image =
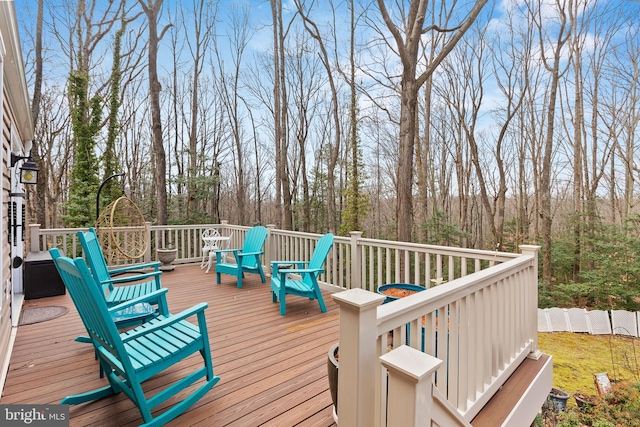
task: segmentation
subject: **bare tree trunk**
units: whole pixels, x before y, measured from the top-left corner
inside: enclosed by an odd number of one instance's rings
[[[362,223],[364,215],[360,192],[361,191],[360,152],[360,147],[358,135],[358,112],[356,78],[355,37],[356,32],[355,5],[353,0],[350,5],[350,36],[349,65],[350,73],[347,80],[350,92],[349,120],[350,132],[349,137],[351,161],[351,185],[347,184],[351,189],[349,196],[351,201],[349,209],[353,216],[351,224],[351,230],[362,230]],[[336,96],[336,105],[338,100]]]
[[[417,140],[416,153],[417,196],[418,200],[416,211],[417,221],[419,226],[418,239],[419,242],[426,242],[427,236],[426,227],[422,227],[427,223],[429,210],[428,205],[429,200],[428,196],[429,180],[427,170],[432,166],[430,161],[431,155],[431,124],[432,91],[433,81],[430,76],[426,81],[424,87],[424,112],[423,116],[424,126],[423,136]]]
[[[550,80],[549,94],[547,100],[546,131],[543,150],[541,178],[539,190],[541,195],[541,208],[540,212],[541,218],[543,271],[544,286],[549,286],[552,278],[552,265],[551,242],[552,225],[551,184],[552,155],[554,144],[555,121],[557,97],[560,79],[566,70],[561,71],[562,50],[567,41],[572,30],[567,22],[566,9],[566,0],[563,4],[556,0],[556,11],[559,15],[559,28],[553,44],[551,64],[544,55],[542,57],[545,68],[551,73]],[[539,2],[537,10],[533,12],[532,17],[539,33],[540,46],[544,51],[544,36],[543,31],[542,4]]]
[[[38,8],[36,22],[35,45],[35,70],[32,102],[31,107],[33,126],[35,128],[37,124],[40,111],[40,107],[42,92],[43,64],[42,43],[43,13],[43,6],[44,0],[38,0]],[[36,185],[36,196],[35,209],[36,219],[43,229],[48,227],[46,204],[46,197],[48,182],[48,169],[40,153],[39,140],[34,137],[31,155],[39,170],[39,178]]]
[[[176,196],[176,211],[182,213],[186,212],[186,217],[188,217],[188,208],[185,207],[185,202],[184,198],[186,179],[185,163],[183,157],[182,131],[183,121],[178,119],[181,115],[181,111],[180,86],[181,82],[180,75],[180,53],[184,47],[180,40],[179,32],[175,30],[169,33],[172,56],[172,63],[171,78],[172,86],[170,90],[171,94],[170,108],[172,112],[173,120],[170,120],[166,125],[169,129],[169,134],[173,136],[172,146],[168,153],[173,153],[173,161],[175,169],[176,178],[175,190]]]
[[[275,161],[276,165],[275,176],[276,181],[275,186],[275,196],[277,213],[276,220],[276,227],[283,228],[284,208],[281,202],[282,196],[283,181],[288,178],[284,175],[283,157],[286,157],[286,151],[283,156],[283,138],[281,124],[281,112],[282,108],[281,104],[280,85],[281,80],[279,75],[281,74],[279,56],[278,56],[280,40],[278,34],[281,10],[281,0],[270,0],[273,23],[273,48],[274,82],[273,95],[274,109],[273,107],[274,119]]]
[[[336,233],[338,228],[337,224],[335,198],[335,169],[337,164],[340,151],[341,141],[341,131],[338,96],[327,51],[323,40],[315,23],[309,19],[307,14],[303,9],[303,5],[297,0],[294,1],[304,21],[305,27],[309,33],[318,43],[320,50],[320,57],[326,70],[332,97],[332,114],[334,122],[334,143],[330,151],[330,157],[327,169],[327,212],[329,223],[329,229],[332,233]]]
[[[249,107],[245,100],[241,98],[244,102],[250,117],[252,133],[253,135],[253,144],[255,160],[256,173],[255,180],[255,192],[256,214],[256,219],[258,223],[262,224],[262,175],[261,164],[264,163],[260,161],[260,152],[258,142],[258,136],[255,119],[254,119],[252,111]]]
[[[393,36],[398,54],[402,63],[400,105],[401,110],[400,115],[399,154],[397,173],[397,197],[396,211],[398,240],[410,242],[412,233],[413,170],[414,149],[417,132],[417,104],[418,90],[459,41],[475,20],[488,0],[481,0],[477,1],[465,20],[453,30],[453,36],[444,43],[441,50],[432,62],[425,65],[425,70],[417,78],[418,51],[423,34],[430,31],[444,31],[436,26],[423,28],[428,0],[415,0],[411,1],[408,14],[402,22],[406,27],[402,30],[397,27],[388,12],[384,0],[377,0],[378,6],[385,24]]]
[[[424,112],[422,116],[423,122],[423,134],[416,139],[416,170],[417,182],[416,180],[418,202],[415,211],[418,228],[417,234],[418,242],[427,242],[429,235],[426,225],[430,217],[430,213],[437,205],[437,201],[431,201],[431,211],[429,207],[430,200],[429,199],[430,187],[433,183],[432,177],[434,164],[433,163],[434,152],[433,154],[432,128],[433,124],[432,109],[433,101],[432,97],[434,84],[432,76],[428,76],[424,84]],[[437,48],[440,44],[441,35],[436,33],[429,40],[424,49],[427,63],[433,62],[437,53]],[[432,14],[432,19],[435,19],[435,14]],[[430,6],[435,7],[434,2]]]
[[[280,127],[281,131],[281,163],[283,171],[282,191],[283,211],[283,228],[289,230],[293,230],[293,216],[291,206],[292,197],[291,188],[289,177],[289,170],[287,154],[289,142],[288,129],[288,108],[287,110],[288,100],[285,79],[285,68],[286,64],[285,57],[285,38],[283,26],[282,7],[281,0],[280,4],[278,16],[278,43],[279,49],[277,53],[277,57],[280,63],[279,69],[280,73],[279,78],[280,78],[279,93],[281,100],[281,108],[280,115],[281,123]]]
[[[594,238],[600,221],[598,209],[598,196],[600,184],[605,176],[609,159],[614,157],[616,139],[612,135],[602,136],[599,123],[601,111],[603,106],[600,99],[603,76],[606,72],[605,61],[609,51],[613,49],[613,29],[618,28],[617,22],[608,22],[606,26],[595,25],[600,35],[597,39],[592,52],[586,56],[589,60],[586,74],[593,77],[593,82],[589,90],[585,89],[581,97],[585,97],[591,109],[590,123],[584,117],[583,131],[585,135],[582,150],[585,154],[583,162],[584,175],[583,182],[583,205],[586,201],[586,209],[587,213],[583,235],[588,237],[587,245],[583,245],[583,253],[593,253],[595,249]],[[592,24],[598,22],[596,13],[582,14],[580,21],[584,28],[582,32],[583,41],[592,34]],[[594,259],[589,259],[586,265],[589,270],[596,268]],[[589,130],[592,141],[590,151],[588,147],[587,129]],[[611,222],[615,224],[615,215],[612,211]],[[610,179],[615,182],[615,172]],[[633,61],[635,67],[639,66],[637,61]],[[590,162],[587,156],[589,152],[591,156]],[[581,113],[585,114],[583,108]],[[637,78],[632,80],[637,82]],[[637,88],[637,83],[633,86]]]
[[[311,211],[309,176],[307,169],[307,143],[311,129],[310,124],[313,119],[312,115],[316,110],[316,101],[311,97],[318,91],[318,84],[314,80],[305,78],[310,69],[315,69],[319,64],[316,57],[307,54],[309,48],[308,38],[297,39],[294,49],[295,53],[290,55],[290,65],[287,69],[287,74],[291,89],[290,94],[296,113],[291,121],[291,134],[295,136],[298,146],[297,156],[292,156],[291,167],[293,171],[292,175],[293,193],[298,194],[298,180],[301,180],[302,201],[301,208],[295,220],[297,230],[309,232],[312,218]]]
[[[515,229],[516,238],[514,244],[517,247],[526,241],[530,227],[528,219],[529,205],[528,201],[527,188],[526,148],[524,142],[520,141],[518,142],[517,157],[517,187]],[[521,129],[525,130],[525,127],[521,125]]]
[[[552,212],[551,201],[551,168],[552,166],[551,157],[553,146],[553,139],[555,112],[558,86],[557,68],[553,76],[549,96],[547,118],[547,131],[545,140],[542,166],[541,183],[540,187],[541,193],[542,236],[543,240],[542,250],[543,256],[543,279],[546,284],[550,284],[552,278],[551,263],[552,265],[551,252]]]
[[[157,21],[163,0],[147,0],[149,4],[145,4],[143,0],[138,0],[148,18],[149,32],[148,58],[150,106],[152,123],[153,149],[155,161],[155,180],[157,200],[157,224],[166,226],[168,217],[167,212],[166,160],[165,151],[163,141],[161,116],[159,96],[161,89],[161,85],[158,78],[157,67],[157,61],[158,45],[165,32],[170,28],[171,24],[166,25],[158,37],[157,26]]]
[[[193,43],[188,36],[187,40],[193,62],[193,72],[191,84],[191,101],[190,116],[191,120],[189,132],[189,165],[187,173],[187,206],[186,213],[187,220],[192,220],[195,213],[198,209],[198,202],[199,198],[197,196],[198,188],[196,179],[199,171],[198,164],[198,129],[200,93],[200,77],[203,71],[205,60],[205,56],[208,49],[211,38],[214,32],[213,25],[215,18],[215,14],[211,15],[209,9],[209,3],[202,0],[194,0],[193,5],[193,28],[188,30],[193,30]]]
[[[574,32],[569,48],[572,52],[571,57],[574,70],[573,74],[575,79],[574,84],[575,91],[574,95],[573,142],[573,155],[574,159],[573,164],[573,227],[574,253],[572,273],[572,280],[577,283],[579,279],[582,244],[583,225],[585,220],[584,215],[583,202],[583,167],[582,138],[584,126],[584,115],[583,92],[585,88],[583,79],[581,43],[582,43],[578,29]],[[571,24],[574,28],[578,25],[577,16],[579,7],[577,3],[570,3],[568,11]]]
[[[232,34],[229,38],[231,63],[233,68],[229,74],[225,69],[225,60],[220,56],[221,52],[216,52],[218,56],[218,64],[222,81],[222,97],[229,119],[232,140],[235,146],[235,164],[237,188],[236,189],[236,199],[238,221],[243,225],[248,223],[247,196],[247,178],[245,154],[245,149],[243,141],[243,127],[240,109],[240,78],[242,71],[241,66],[244,52],[250,38],[249,19],[248,8],[240,10],[236,9],[230,19],[230,29]]]
[[[481,163],[480,148],[476,136],[476,128],[484,91],[482,86],[486,78],[484,74],[484,51],[482,47],[487,45],[484,33],[479,34],[479,40],[471,45],[476,47],[470,58],[465,80],[471,83],[460,82],[459,85],[481,85],[476,89],[465,91],[473,94],[470,100],[459,100],[457,105],[464,105],[471,104],[470,108],[464,107],[464,110],[470,110],[469,124],[464,124],[466,137],[469,142],[472,162],[474,166],[481,197],[493,239],[491,248],[500,248],[503,244],[503,237],[507,188],[506,177],[507,173],[503,156],[505,142],[512,122],[520,110],[527,89],[528,81],[518,78],[519,72],[530,60],[530,53],[517,42],[512,40],[504,46],[496,46],[493,63],[498,85],[505,99],[504,105],[501,112],[499,132],[493,145],[494,149],[495,168],[490,172]],[[498,183],[492,196],[489,192],[492,186],[487,184],[487,176],[498,175]],[[523,58],[519,59],[520,52],[522,52]],[[479,62],[474,65],[473,61]]]

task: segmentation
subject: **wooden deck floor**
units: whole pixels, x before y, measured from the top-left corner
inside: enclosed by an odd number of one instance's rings
[[[233,278],[224,275],[220,285],[216,285],[214,272],[207,274],[196,265],[176,266],[175,271],[163,274],[162,284],[169,289],[168,298],[170,311],[177,312],[203,301],[209,304],[206,314],[215,373],[221,377],[221,382],[185,413],[168,425],[177,426],[333,426],[331,399],[326,376],[327,351],[332,344],[338,341],[338,309],[330,295],[324,294],[328,312],[321,314],[317,302],[295,297],[288,298],[286,317],[279,316],[278,304],[272,304],[268,283],[262,284],[257,275],[247,275],[242,289],[237,289]],[[45,305],[62,305],[69,308],[68,313],[56,319],[19,327],[1,403],[57,404],[64,396],[91,390],[107,383],[99,378],[98,369],[91,346],[73,341],[84,329],[70,297],[66,295],[26,301],[24,306]],[[121,394],[70,408],[71,426],[136,426],[142,422],[139,412],[130,401]],[[201,363],[199,358],[193,356],[182,364],[148,381],[144,387],[153,388],[181,375],[182,369],[188,369],[190,363]]]

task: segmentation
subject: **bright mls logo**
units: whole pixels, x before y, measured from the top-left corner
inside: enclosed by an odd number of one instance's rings
[[[67,427],[69,426],[69,405],[19,405],[13,404],[11,405],[0,405],[0,426],[26,426]]]

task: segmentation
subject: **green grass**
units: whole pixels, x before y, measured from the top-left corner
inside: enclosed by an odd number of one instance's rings
[[[604,372],[608,373],[610,379],[621,381],[640,381],[640,342],[637,338],[603,335],[594,335],[575,333],[538,333],[540,351],[553,356],[553,387],[565,390],[571,397],[576,391],[592,395],[597,395],[597,391],[594,381],[594,374]],[[568,401],[569,406],[574,406],[575,402],[573,398]]]

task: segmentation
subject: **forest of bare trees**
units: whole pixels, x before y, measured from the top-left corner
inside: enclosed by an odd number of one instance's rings
[[[362,230],[365,236],[487,249],[517,250],[519,243],[540,243],[544,282],[553,282],[553,245],[559,235],[567,236],[573,281],[591,261],[582,255],[594,251],[593,237],[602,224],[622,226],[638,214],[639,160],[636,146],[640,130],[640,2],[593,0],[449,1],[317,0],[271,1],[140,0],[134,1],[80,0],[22,2],[15,2],[37,127],[33,155],[45,177],[28,197],[31,218],[47,227],[66,226],[79,183],[74,171],[80,134],[92,140],[98,183],[111,173],[122,172],[125,191],[154,223],[214,223],[224,219],[245,225],[259,223],[312,232]],[[73,76],[87,78],[83,101],[101,111],[95,134],[91,135],[92,107],[80,111]],[[115,164],[107,168],[108,153],[114,154]]]

